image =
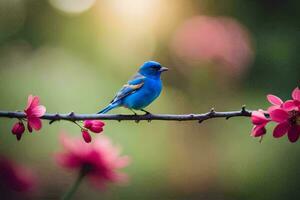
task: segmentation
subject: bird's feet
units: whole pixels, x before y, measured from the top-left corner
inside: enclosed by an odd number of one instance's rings
[[[134,110],[130,109],[134,114],[134,115],[138,115],[137,114]]]
[[[146,115],[151,115],[151,113],[143,109],[140,110],[146,113],[144,114]]]

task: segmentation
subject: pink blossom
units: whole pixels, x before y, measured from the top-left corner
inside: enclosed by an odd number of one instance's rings
[[[8,190],[12,190],[20,192],[26,192],[32,190],[35,185],[35,179],[31,171],[30,171],[22,166],[18,165],[10,160],[6,158],[2,157],[0,157],[0,182],[1,186],[6,188]]]
[[[84,123],[84,127],[95,133],[99,133],[103,131],[103,126],[106,124],[100,120],[85,120]]]
[[[279,138],[287,134],[290,142],[295,142],[299,139],[300,133],[300,91],[298,87],[293,90],[292,95],[292,99],[285,102],[276,96],[271,94],[267,95],[267,99],[272,105],[268,108],[267,113],[261,110],[257,111],[253,111],[251,116],[252,122],[255,126],[253,127],[251,135],[256,137],[262,135],[266,133],[265,125],[271,121],[277,123],[277,124],[273,131],[273,135],[275,138]]]
[[[13,134],[16,135],[17,140],[20,140],[22,136],[23,132],[24,134],[25,128],[25,127],[22,121],[18,121],[20,122],[15,123],[11,131],[12,131]]]
[[[265,116],[265,112],[262,110],[258,110],[260,111],[253,111],[251,117],[252,122],[254,125],[253,129],[252,130],[251,136],[256,137],[258,137],[264,135],[266,133],[266,129],[265,127],[270,120]]]
[[[63,146],[65,151],[57,154],[56,157],[58,164],[67,169],[80,171],[85,170],[85,175],[91,183],[99,188],[104,188],[108,182],[113,182],[118,183],[123,182],[127,180],[127,176],[125,174],[118,172],[118,169],[124,168],[129,164],[129,160],[128,156],[120,156],[120,149],[112,144],[110,138],[103,136],[98,136],[92,143],[88,144],[80,139],[76,138],[73,139],[63,135],[61,137],[61,142]]]
[[[282,108],[278,108],[271,111],[270,112],[270,116],[272,120],[273,121],[278,123],[273,132],[273,137],[277,138],[281,137],[287,133],[288,135],[288,139],[292,142],[296,142],[298,139],[300,135],[300,112],[296,110],[286,110]]]
[[[32,132],[33,129],[38,131],[39,130],[40,130],[42,126],[42,122],[40,118],[41,117],[45,114],[46,110],[45,106],[41,105],[40,106],[40,101],[38,96],[35,96],[29,95],[28,100],[27,106],[24,111],[26,113],[27,119],[27,125],[29,132]]]
[[[81,133],[82,131],[82,136],[83,138],[86,143],[90,143],[92,140],[91,136],[88,131],[89,130],[82,129]]]
[[[245,71],[246,68],[253,58],[253,52],[251,42],[250,35],[247,29],[235,19],[226,17],[196,16],[184,22],[182,26],[179,27],[175,34],[170,47],[179,58],[188,63],[194,63],[198,61],[211,62],[215,62],[224,69],[226,69],[221,72],[230,73],[233,75],[238,75]]]
[[[298,87],[293,90],[292,95],[292,100],[288,100],[284,102],[280,99],[277,97],[273,95],[268,95],[268,99],[273,105],[268,109],[271,120],[277,123],[278,123],[273,132],[273,137],[278,138],[284,136],[287,132],[288,136],[288,137],[291,142],[296,142],[298,139],[300,135],[300,109],[299,111],[300,103],[300,91]]]

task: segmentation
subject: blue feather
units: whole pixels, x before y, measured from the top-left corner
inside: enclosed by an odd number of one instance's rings
[[[148,61],[143,64],[140,68],[138,72],[123,86],[115,96],[109,105],[99,112],[97,114],[102,114],[107,112],[115,108],[122,106],[130,109],[141,110],[150,104],[160,95],[162,88],[162,84],[160,76],[163,71],[167,71],[167,68],[163,67],[158,63],[153,61]]]

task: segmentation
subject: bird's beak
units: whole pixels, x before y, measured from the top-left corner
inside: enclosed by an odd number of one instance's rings
[[[164,67],[161,67],[159,71],[161,72],[168,71],[168,68]]]

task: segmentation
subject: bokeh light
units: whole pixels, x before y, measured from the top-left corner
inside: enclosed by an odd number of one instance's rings
[[[63,12],[70,14],[78,14],[88,10],[89,9],[93,6],[96,1],[97,0],[49,0],[50,4],[55,8]]]
[[[250,36],[246,28],[234,19],[225,17],[196,16],[186,21],[180,26],[175,34],[170,47],[178,57],[188,63],[192,63],[196,61],[212,62],[225,68],[228,73],[235,75],[240,75],[246,69],[253,58],[253,51]]]

